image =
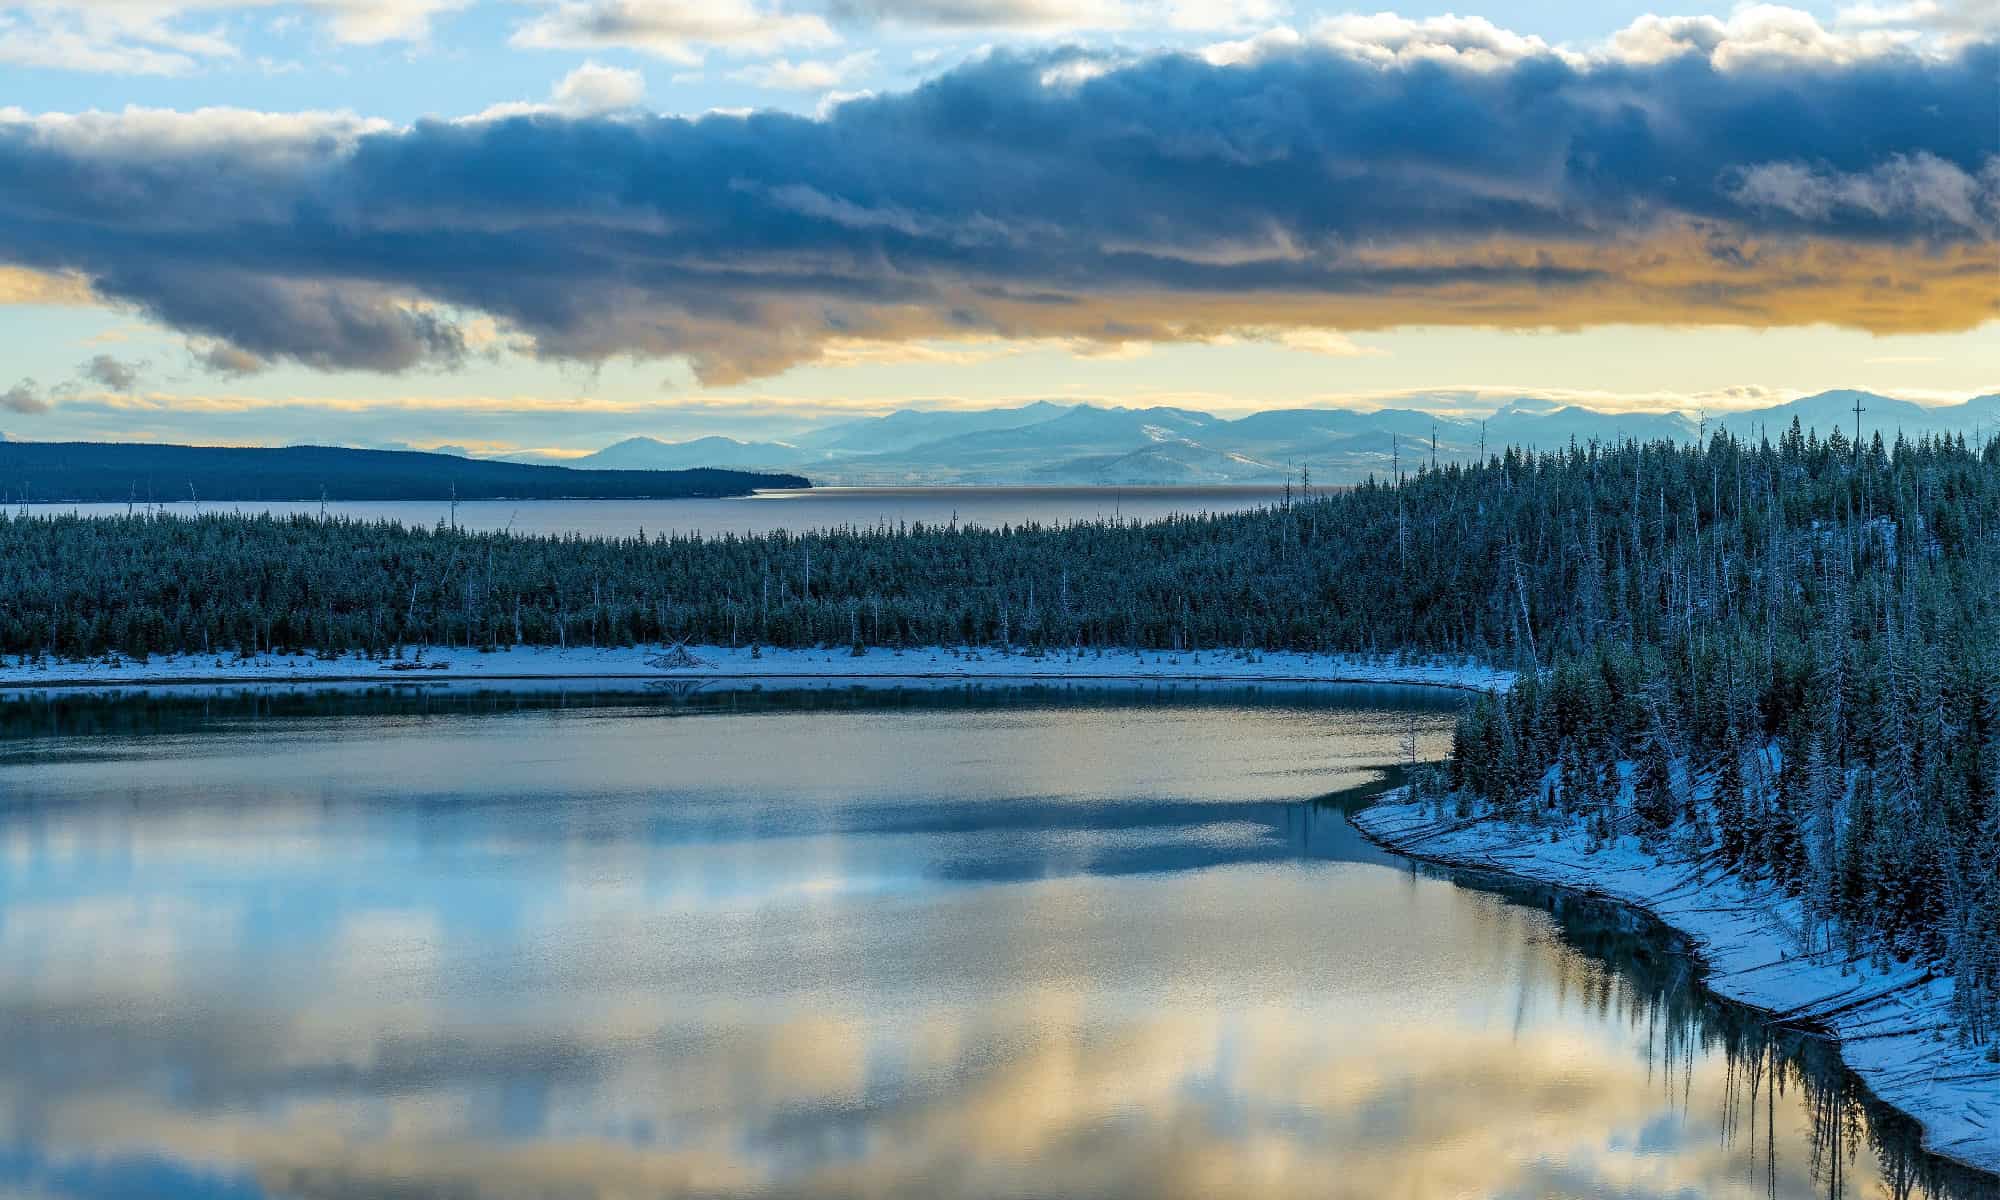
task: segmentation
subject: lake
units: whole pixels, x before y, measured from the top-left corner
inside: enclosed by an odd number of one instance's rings
[[[620,537],[681,533],[717,536],[922,522],[985,526],[1123,519],[1145,521],[1176,515],[1240,511],[1278,503],[1285,490],[1263,486],[1019,487],[845,487],[769,491],[738,499],[486,501],[457,504],[456,522],[468,530]],[[364,520],[386,519],[426,528],[452,519],[452,504],[440,502],[332,502],[323,506],[326,513]],[[139,505],[136,510],[182,515],[195,512],[321,513],[319,502],[224,502]],[[132,507],[124,504],[52,504],[29,506],[30,514],[123,515]]]
[[[1989,1185],[1914,1153],[1909,1126],[1871,1108],[1823,1045],[1702,996],[1673,940],[1634,915],[1525,888],[1478,887],[1411,865],[1360,840],[1345,816],[1405,754],[1441,755],[1460,696],[1416,689],[1216,686],[726,690],[689,685],[651,692],[191,688],[114,702],[77,694],[0,697],[0,1150],[0,1195],[89,1198],[798,1196],[1991,1197]]]

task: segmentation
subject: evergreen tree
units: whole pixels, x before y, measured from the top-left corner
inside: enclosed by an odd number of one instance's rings
[[[1723,742],[1713,783],[1713,791],[1717,830],[1721,853],[1727,862],[1740,866],[1747,863],[1751,832],[1745,793],[1746,785],[1742,768],[1743,749],[1738,732],[1732,723]]]
[[[1672,788],[1670,758],[1662,739],[1656,736],[1650,739],[1638,757],[1632,779],[1634,813],[1646,828],[1653,831],[1665,830],[1673,824],[1679,808]]]

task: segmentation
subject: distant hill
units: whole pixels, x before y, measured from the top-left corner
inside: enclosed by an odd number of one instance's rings
[[[855,484],[923,483],[1182,484],[1278,483],[1308,468],[1320,483],[1349,482],[1430,461],[1463,462],[1513,446],[1553,451],[1571,443],[1694,439],[1705,426],[1695,415],[1681,412],[1606,412],[1528,396],[1505,403],[1484,419],[1447,416],[1412,408],[1367,411],[1327,408],[1268,410],[1233,419],[1171,407],[1129,408],[1047,402],[991,412],[904,412],[835,426],[795,439],[802,456],[765,465],[810,469],[822,481]],[[2000,432],[2000,396],[1984,396],[1959,405],[1927,406],[1861,392],[1863,433],[1919,434]],[[1795,416],[1824,438],[1838,428],[1851,436],[1856,392],[1835,391],[1753,411],[1708,415],[1706,426],[1753,437],[1760,429],[1778,437]],[[1475,396],[1443,392],[1426,398],[1442,406],[1471,403]]]
[[[1005,409],[940,411],[900,410],[885,416],[839,423],[797,439],[798,444],[811,450],[836,453],[877,454],[906,450],[924,443],[981,431],[1020,428],[1058,418],[1070,411],[1070,406],[1039,400],[1028,405]]]
[[[1754,436],[1765,430],[1774,440],[1786,430],[1795,416],[1805,429],[1817,429],[1823,437],[1836,428],[1851,438],[1855,428],[1855,405],[1858,399],[1863,409],[1859,423],[1865,437],[1880,431],[1886,441],[1892,441],[1899,432],[1913,439],[1923,434],[1962,433],[1970,436],[2000,432],[2000,393],[1975,397],[1961,404],[1927,406],[1868,392],[1843,389],[1819,393],[1765,409],[1711,417],[1710,424],[1720,424],[1734,432]]]
[[[1144,485],[1278,484],[1309,471],[1317,483],[1348,483],[1430,462],[1465,462],[1512,447],[1553,451],[1572,444],[1691,439],[1722,427],[1744,437],[1780,436],[1795,419],[1824,438],[1837,430],[1852,437],[1857,398],[1864,435],[2000,433],[2000,393],[1957,404],[1928,406],[1872,393],[1834,390],[1755,410],[1698,415],[1677,411],[1607,412],[1526,395],[1506,401],[1484,418],[1443,415],[1419,408],[1357,409],[1321,408],[1273,409],[1232,418],[1176,407],[1131,408],[1044,400],[1005,409],[897,412],[835,424],[785,441],[745,441],[715,435],[677,442],[633,436],[577,460],[518,455],[509,461],[602,470],[677,470],[703,468],[808,473],[823,484],[876,485],[939,484]],[[1443,408],[1489,405],[1492,395],[1437,391],[1412,399]]]
[[[1269,481],[1270,465],[1226,451],[1218,451],[1191,442],[1176,440],[1152,444],[1129,452],[1086,455],[1048,466],[1031,477],[1031,482],[1051,484],[1150,485],[1169,483],[1209,485]]]
[[[1698,432],[1698,422],[1678,412],[1642,412],[1611,414],[1580,407],[1511,404],[1503,407],[1486,421],[1485,434],[1489,447],[1496,450],[1508,446],[1555,450],[1574,440],[1580,443],[1632,439],[1643,441],[1692,439]]]
[[[0,500],[9,503],[50,501],[107,502],[195,499],[221,501],[297,500],[400,500],[571,499],[694,498],[744,495],[758,489],[809,487],[808,479],[793,474],[759,474],[727,470],[584,470],[466,458],[445,454],[322,447],[232,448],[122,443],[47,443],[8,441],[0,444]]]
[[[623,440],[594,453],[560,464],[578,469],[679,470],[698,468],[763,468],[800,463],[810,456],[796,445],[780,442],[747,442],[720,436],[708,436],[675,443],[641,436]]]

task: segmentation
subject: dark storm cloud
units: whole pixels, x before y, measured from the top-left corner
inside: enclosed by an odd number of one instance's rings
[[[1235,328],[1440,322],[1541,326],[1610,321],[1834,322],[1879,330],[1967,328],[1994,313],[2000,54],[1989,41],[1942,59],[1890,54],[1846,63],[1778,57],[1720,68],[1699,52],[1643,63],[1531,54],[1480,70],[1426,58],[1383,66],[1330,48],[1284,47],[1231,66],[1177,54],[1103,68],[1071,54],[986,57],[907,92],[850,102],[821,121],[777,113],[680,119],[524,117],[382,129],[324,118],[156,114],[0,120],[0,262],[85,273],[101,296],[137,305],[168,325],[264,359],[382,370],[458,363],[468,351],[460,313],[492,313],[556,357],[687,354],[709,379],[741,378],[813,357],[827,340],[983,333],[1136,339],[1208,336]]]

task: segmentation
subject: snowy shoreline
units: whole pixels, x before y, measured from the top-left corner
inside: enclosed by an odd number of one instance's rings
[[[1424,862],[1509,876],[1612,900],[1646,911],[1689,939],[1703,966],[1702,985],[1781,1024],[1813,1026],[1832,1037],[1844,1062],[1879,1099],[1920,1124],[1928,1151],[1983,1172],[2000,1174],[2000,1063],[1988,1059],[1983,1048],[1959,1045],[1950,1008],[1952,984],[1920,967],[1893,963],[1885,970],[1832,949],[1806,953],[1801,936],[1806,923],[1799,902],[1766,885],[1751,885],[1712,866],[1645,851],[1630,834],[1591,854],[1581,833],[1564,835],[1551,843],[1547,830],[1492,818],[1454,819],[1393,791],[1352,818],[1366,837],[1389,850]]]
[[[322,659],[310,655],[162,655],[147,660],[25,663],[16,658],[0,659],[0,690],[170,686],[183,684],[505,682],[541,680],[652,682],[667,680],[853,680],[936,679],[1048,681],[1175,681],[1406,684],[1484,691],[1506,688],[1513,674],[1462,660],[1276,652],[1245,654],[1227,650],[1194,652],[1054,651],[1037,656],[978,648],[872,649],[857,658],[845,647],[808,650],[686,647],[693,661],[683,666],[660,666],[661,647],[581,648],[516,647],[487,652],[458,648],[411,650],[399,663],[424,665],[419,669],[392,669],[396,664],[353,657]]]

